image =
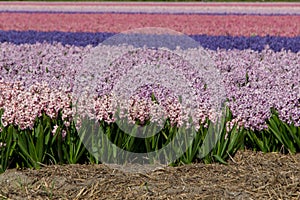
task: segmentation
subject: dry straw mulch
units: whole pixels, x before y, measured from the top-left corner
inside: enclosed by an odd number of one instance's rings
[[[44,167],[39,170],[8,170],[4,173],[0,175],[0,199],[93,199],[300,199],[300,154],[292,155],[285,155],[277,153],[272,153],[264,154],[259,152],[245,151],[238,152],[230,161],[229,165],[213,164],[206,165],[201,163],[176,167],[159,168],[156,170],[145,173],[128,173],[110,168],[104,165],[78,165],[52,166]]]

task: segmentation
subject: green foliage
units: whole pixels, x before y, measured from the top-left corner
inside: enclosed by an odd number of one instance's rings
[[[288,152],[293,154],[300,151],[300,127],[293,126],[295,125],[293,124],[288,124],[280,120],[278,116],[278,113],[273,110],[273,114],[269,121],[268,122],[268,133],[274,135],[279,142],[283,145],[283,148],[288,150]]]
[[[77,130],[73,121],[69,127],[65,127],[60,114],[55,120],[44,114],[41,117],[37,118],[33,128],[24,130],[12,125],[5,127],[0,123],[0,173],[5,171],[7,168],[20,167],[27,167],[39,169],[44,164],[54,164],[99,163],[103,159],[108,162],[115,162],[118,158],[119,164],[129,159],[125,154],[119,154],[112,144],[121,149],[131,152],[143,153],[157,151],[170,144],[172,151],[161,151],[157,158],[181,156],[170,165],[188,164],[200,160],[205,163],[220,162],[226,164],[229,157],[234,155],[238,150],[244,147],[265,152],[280,151],[295,153],[300,151],[300,128],[284,122],[279,119],[278,115],[274,110],[272,116],[267,123],[268,129],[261,131],[254,131],[235,126],[230,130],[226,130],[226,123],[232,119],[232,115],[227,107],[223,115],[219,122],[214,124],[207,119],[206,126],[202,125],[195,134],[189,129],[172,126],[169,120],[166,121],[163,128],[157,134],[144,138],[135,137],[139,126],[138,122],[131,130],[130,134],[123,132],[117,123],[113,123],[109,124],[102,121],[98,122],[86,119],[82,121],[81,129]],[[143,129],[152,133],[156,132],[156,126],[149,126],[150,129]],[[156,159],[147,161],[154,164]],[[54,126],[57,126],[56,132],[53,131]],[[0,109],[0,118],[3,113]],[[66,136],[62,135],[65,130]],[[96,156],[94,155],[100,155],[105,157]]]
[[[28,167],[38,169],[45,164],[55,164],[59,163],[64,164],[71,164],[78,163],[86,151],[77,133],[74,122],[70,127],[65,127],[60,115],[55,121],[43,113],[42,116],[36,119],[35,123],[33,128],[24,130],[12,125],[5,127],[1,124],[0,125],[2,132],[0,132],[0,143],[4,145],[0,149],[0,158],[1,164],[0,168],[1,172],[5,171],[9,167]],[[58,125],[56,133],[52,133],[54,125]],[[62,130],[66,131],[66,137],[62,138]],[[1,110],[0,117],[3,112]]]
[[[22,130],[15,128],[14,136],[17,140],[18,149],[19,149],[18,155],[20,155],[23,159],[22,166],[26,166],[36,168],[36,169],[40,168],[40,163],[47,163],[46,159],[48,151],[52,145],[52,141],[50,140],[51,136],[51,130],[52,128],[51,123],[51,119],[44,114],[39,118],[37,118],[34,126],[32,130],[26,129],[28,130]]]
[[[254,150],[258,150],[264,152],[288,152],[293,154],[300,151],[300,127],[297,127],[292,124],[288,124],[284,122],[279,119],[278,114],[275,110],[272,110],[272,114],[271,118],[267,121],[268,127],[266,130],[258,131],[247,130],[247,135],[245,143],[247,147]]]
[[[226,164],[226,160],[227,160],[229,156],[234,155],[238,150],[242,148],[244,144],[245,132],[244,128],[243,127],[239,127],[236,125],[233,126],[231,130],[227,131],[226,128],[226,123],[232,119],[232,115],[229,109],[227,107],[226,109],[226,113],[224,117],[223,125],[220,130],[220,134],[221,136],[216,145],[213,149],[210,154],[211,156],[214,160],[212,161],[217,161],[221,163]],[[210,159],[207,160],[210,161]]]
[[[0,141],[1,145],[0,150],[0,173],[4,172],[8,167],[11,167],[11,165],[14,160],[14,156],[16,152],[16,149],[17,141],[15,137],[15,130],[12,125],[9,126],[5,128],[1,125],[2,132],[0,132]]]
[[[193,143],[188,150],[180,159],[180,163],[188,164],[200,159],[205,163],[219,162],[225,164],[228,157],[235,154],[238,150],[242,148],[244,144],[245,132],[244,128],[238,128],[236,125],[229,131],[226,130],[226,123],[232,119],[232,115],[228,108],[226,108],[225,112],[221,118],[217,123],[213,124],[207,120],[208,125],[207,128],[202,125],[199,129]]]

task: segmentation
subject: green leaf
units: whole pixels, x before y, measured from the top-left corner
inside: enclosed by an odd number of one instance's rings
[[[23,131],[20,135],[18,142],[18,147],[20,148],[21,152],[18,154],[26,161],[28,158],[30,162],[30,165],[28,161],[29,167],[33,167],[37,169],[39,169],[40,166],[39,165],[37,162],[37,157],[34,148],[34,144],[33,146],[31,142],[30,144],[30,141],[32,141],[28,136],[27,138],[25,134]],[[28,143],[29,142],[29,145]]]
[[[214,155],[212,156],[218,160],[216,161],[218,161],[223,164],[227,165],[228,163],[222,159],[219,155]]]
[[[37,162],[41,162],[42,163],[43,161],[43,157],[45,152],[44,151],[44,132],[43,128],[41,124],[38,124],[37,128],[35,130],[36,134],[35,134],[37,138],[36,139],[35,151],[37,154]]]

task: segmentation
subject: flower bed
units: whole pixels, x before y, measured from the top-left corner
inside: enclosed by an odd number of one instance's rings
[[[40,167],[40,163],[65,163],[100,162],[101,158],[96,157],[88,150],[81,139],[87,135],[78,134],[86,124],[75,117],[73,94],[77,86],[76,77],[80,76],[85,67],[84,58],[109,37],[128,29],[153,26],[173,29],[188,35],[205,48],[206,55],[212,60],[214,68],[220,72],[220,80],[224,86],[226,111],[221,121],[220,138],[207,154],[201,158],[205,162],[217,161],[225,163],[227,158],[243,147],[261,150],[265,152],[283,150],[293,153],[300,151],[300,17],[297,13],[299,3],[295,5],[293,15],[283,15],[279,12],[269,16],[271,7],[263,7],[267,13],[259,15],[249,13],[229,14],[219,14],[220,6],[212,6],[216,14],[200,13],[193,12],[184,14],[164,13],[108,13],[101,7],[96,11],[104,13],[87,13],[59,11],[52,13],[48,11],[37,12],[30,9],[17,12],[1,12],[0,51],[0,106],[1,110],[0,139],[0,148],[1,167],[3,171],[8,167]],[[194,162],[197,158],[200,148],[209,132],[209,128],[214,122],[214,110],[210,100],[211,92],[188,64],[180,61],[176,55],[180,53],[180,49],[174,50],[172,54],[157,50],[146,51],[141,48],[138,52],[133,51],[125,55],[125,60],[115,60],[113,65],[104,69],[98,80],[91,102],[93,112],[87,111],[89,118],[100,122],[101,129],[109,139],[122,149],[134,152],[149,152],[157,150],[171,142],[174,137],[182,132],[181,127],[190,128],[188,118],[181,109],[181,102],[164,88],[146,84],[132,97],[121,118],[128,118],[131,123],[141,125],[157,122],[153,116],[159,116],[156,107],[160,106],[166,123],[162,125],[162,130],[157,135],[144,139],[136,138],[119,128],[114,113],[118,111],[111,93],[119,80],[132,69],[143,62],[158,65],[165,64],[164,58],[169,57],[167,63],[191,82],[193,88],[196,92],[192,125],[196,127],[197,134],[192,143],[173,164]],[[160,34],[155,36],[158,41],[171,40],[171,44],[179,40],[181,36]],[[103,56],[108,52],[123,54],[121,47],[117,52],[114,46],[108,47],[96,52]],[[191,50],[191,60],[199,59],[199,50]],[[108,156],[111,161],[118,158],[112,152]],[[147,40],[151,40],[151,35],[146,35]],[[63,5],[56,7],[66,9]],[[137,73],[134,77],[143,76]],[[83,131],[91,131],[86,127]]]
[[[190,35],[201,34],[205,34],[215,36],[221,35],[240,36],[267,36],[265,35],[292,37],[299,36],[300,30],[298,24],[300,17],[299,15],[239,15],[221,15],[191,14],[187,15],[155,14],[142,14],[136,13],[129,14],[107,13],[98,14],[90,13],[91,14],[80,13],[13,13],[8,12],[0,14],[0,20],[3,21],[1,30],[9,30],[24,31],[28,30],[45,31],[80,32],[110,32],[117,33],[136,28],[147,27],[160,27],[167,28]],[[115,26],[111,26],[111,19],[114,19]]]

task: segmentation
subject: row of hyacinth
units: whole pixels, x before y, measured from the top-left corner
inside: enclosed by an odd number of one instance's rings
[[[269,36],[298,37],[300,33],[299,25],[300,21],[300,15],[230,15],[192,14],[188,15],[172,14],[138,14],[110,13],[67,13],[50,13],[44,12],[40,13],[8,12],[0,12],[0,22],[1,20],[0,30],[7,31],[26,31],[31,30],[45,32],[53,32],[57,31],[64,32],[86,32],[95,33],[99,32],[106,33],[118,33],[138,28],[155,27],[167,28],[189,35],[231,36]]]
[[[0,106],[5,111],[2,117],[2,125],[13,124],[18,125],[22,128],[32,128],[35,118],[45,112],[51,117],[55,118],[59,111],[63,111],[63,118],[67,126],[76,112],[71,107],[72,98],[76,87],[80,86],[76,81],[76,77],[81,76],[84,68],[83,61],[88,52],[93,50],[92,46],[80,47],[57,44],[52,45],[45,43],[17,45],[2,42],[0,46],[0,68],[1,86]],[[208,55],[212,58],[215,67],[220,70],[223,84],[225,89],[227,104],[233,114],[233,118],[229,125],[237,123],[241,126],[255,130],[260,130],[266,128],[266,122],[270,117],[272,108],[278,111],[281,120],[300,126],[300,54],[286,51],[275,52],[267,48],[261,52],[250,50],[219,50],[215,51],[207,50]],[[111,94],[115,85],[125,74],[129,77],[128,71],[144,61],[156,65],[166,61],[188,79],[192,84],[198,104],[194,107],[197,114],[196,120],[204,124],[206,118],[214,119],[213,111],[209,96],[209,91],[205,90],[203,82],[199,82],[193,70],[176,56],[177,51],[171,55],[157,51],[142,51],[137,54],[132,53],[130,60],[119,59],[100,75],[98,84],[94,89],[94,97],[90,103],[94,112],[90,116],[110,123],[114,121],[115,105],[116,100]],[[182,111],[179,102],[166,88],[149,85],[132,95],[126,107],[127,111],[124,115],[132,120],[138,120],[142,123],[151,116],[168,117],[175,124],[182,124],[184,120]],[[159,110],[151,98],[153,91],[157,101],[159,101],[163,108]],[[104,54],[110,51],[117,51],[112,47],[108,47],[99,52]],[[199,55],[198,50],[192,54],[196,60]],[[139,73],[130,75],[137,77]],[[92,70],[86,73],[96,72]]]
[[[219,36],[203,35],[196,34],[198,35],[191,35],[189,36],[202,46],[211,50],[224,49],[228,50],[233,49],[240,49],[238,50],[251,49],[257,51],[261,51],[267,46],[274,51],[281,51],[282,49],[289,50],[293,52],[297,52],[300,51],[300,36],[295,37],[273,36],[269,35],[265,36],[260,36],[254,35],[250,37],[243,36],[239,36],[221,35]],[[53,44],[56,43],[60,43],[64,45],[85,46],[97,46],[110,37],[116,35],[116,33],[108,33],[98,32],[94,33],[88,32],[70,32],[54,31],[50,32],[32,31],[17,31],[13,30],[7,31],[0,31],[0,42],[3,43],[7,42],[19,45],[20,44],[28,44],[43,43],[45,42]],[[154,37],[159,41],[163,41],[164,37],[171,38],[171,36],[162,35]],[[176,41],[176,36],[174,36],[173,40]]]
[[[247,14],[270,15],[280,15],[286,14],[290,15],[300,14],[300,8],[298,3],[283,3],[283,2],[274,4],[266,3],[229,3],[231,4],[226,3],[192,2],[185,3],[175,2],[177,3],[168,2],[168,4],[159,2],[146,2],[148,3],[140,2],[136,3],[130,2],[131,3],[124,2],[120,3],[112,2],[79,2],[74,3],[70,2],[66,3],[41,2],[29,3],[12,3],[6,2],[0,4],[0,10],[14,12],[42,12],[59,13],[63,12],[76,13],[80,12],[87,13],[107,13],[111,12],[124,13],[148,13],[153,14],[153,13],[176,14]]]

